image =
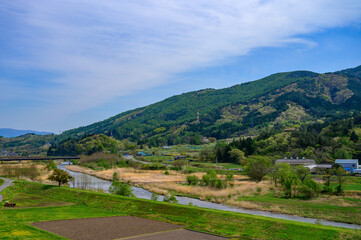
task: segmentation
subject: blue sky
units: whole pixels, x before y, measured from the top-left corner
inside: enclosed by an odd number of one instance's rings
[[[357,0],[242,0],[200,0],[196,1],[168,0],[119,1],[113,0],[66,0],[60,1],[38,0],[13,0],[0,2],[0,127],[58,132],[99,121],[124,111],[156,102],[176,94],[207,88],[222,88],[258,79],[277,72],[297,70],[309,70],[322,73],[334,71],[361,65],[361,1]]]

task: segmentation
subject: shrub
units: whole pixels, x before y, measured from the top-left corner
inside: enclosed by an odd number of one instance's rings
[[[178,203],[178,201],[174,195],[168,195],[168,194],[164,196],[163,201],[166,202],[174,203]]]
[[[55,165],[54,161],[50,160],[46,165],[47,170],[50,171],[51,171],[57,168],[56,163]]]
[[[123,167],[127,167],[128,165],[128,161],[124,160],[121,160],[117,162],[116,165],[121,168]]]
[[[158,200],[159,196],[158,194],[154,193],[152,193],[151,198],[151,200],[156,201]]]
[[[168,170],[167,169],[164,173],[165,175],[169,175],[170,174]]]
[[[207,174],[202,176],[202,181],[203,185],[208,186],[210,185],[210,176]]]
[[[166,166],[165,165],[157,164],[143,164],[141,167],[141,169],[146,170],[162,170],[166,169]]]
[[[320,187],[318,183],[311,179],[307,178],[305,179],[299,190],[299,191],[305,199],[310,199],[316,196],[320,193]]]
[[[119,158],[118,156],[114,154],[99,153],[95,153],[89,156],[82,156],[79,162],[80,165],[92,168],[94,169],[101,168],[109,169],[117,164]]]
[[[110,163],[104,159],[99,159],[97,165],[99,167],[107,169],[110,169],[111,167]]]
[[[216,188],[221,187],[221,184],[217,182],[217,174],[215,170],[208,170],[206,174],[202,176],[202,181],[203,185],[212,187]],[[222,181],[222,188],[224,187]],[[217,186],[217,185],[218,183],[218,187]]]
[[[122,181],[122,182],[119,181],[117,175],[116,171],[113,175],[113,180],[111,186],[109,187],[109,191],[110,193],[123,196],[134,197],[131,186],[129,185],[130,181],[129,181],[126,183]]]
[[[177,161],[173,161],[172,166],[173,164],[173,167],[177,170],[181,170],[183,166],[184,166],[188,163],[184,160],[175,160]]]
[[[219,179],[216,179],[214,182],[215,187],[214,185],[214,187],[218,189],[222,189],[226,188],[226,186],[225,182]]]
[[[334,194],[334,191],[332,187],[328,186],[325,186],[324,184],[323,188],[322,193],[331,195]]]
[[[199,178],[197,176],[193,175],[188,175],[187,177],[187,181],[189,185],[193,185],[193,186],[198,184],[199,180]]]

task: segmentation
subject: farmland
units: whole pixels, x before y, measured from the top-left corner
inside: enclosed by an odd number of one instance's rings
[[[22,207],[11,209],[2,209],[0,216],[0,229],[3,239],[25,239],[29,238],[46,239],[64,239],[58,236],[31,226],[33,222],[82,218],[117,216],[134,216],[182,225],[187,229],[202,231],[232,238],[253,239],[356,239],[356,231],[319,225],[307,224],[247,215],[243,214],[203,209],[197,207],[183,206],[168,203],[164,203],[112,195],[64,187],[58,187],[21,181],[17,181],[13,187],[6,189],[3,193],[6,200],[15,199]],[[42,199],[42,206],[34,205],[31,198]]]

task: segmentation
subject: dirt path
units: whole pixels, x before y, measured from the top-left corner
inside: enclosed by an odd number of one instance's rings
[[[6,188],[13,185],[12,180],[5,178],[0,177],[2,179],[6,181],[0,186],[0,192],[1,192]],[[3,196],[4,195],[0,194],[0,202],[3,201]]]

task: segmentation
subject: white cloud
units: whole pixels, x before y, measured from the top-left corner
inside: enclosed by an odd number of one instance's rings
[[[0,3],[0,13],[6,13],[11,19],[16,29],[8,29],[12,46],[20,52],[22,57],[0,59],[1,64],[10,64],[20,69],[33,69],[58,73],[61,77],[49,79],[50,84],[35,92],[43,99],[48,99],[48,106],[56,106],[61,114],[65,114],[94,107],[106,102],[113,98],[166,83],[173,75],[201,67],[219,63],[231,57],[247,54],[250,50],[260,47],[284,45],[290,43],[299,42],[312,47],[315,43],[302,38],[302,34],[307,34],[328,28],[344,26],[359,21],[361,14],[361,4],[359,0],[241,0],[200,0],[194,1],[182,0],[146,0],[140,1],[122,0],[66,0],[60,1],[38,0],[15,0]]]

